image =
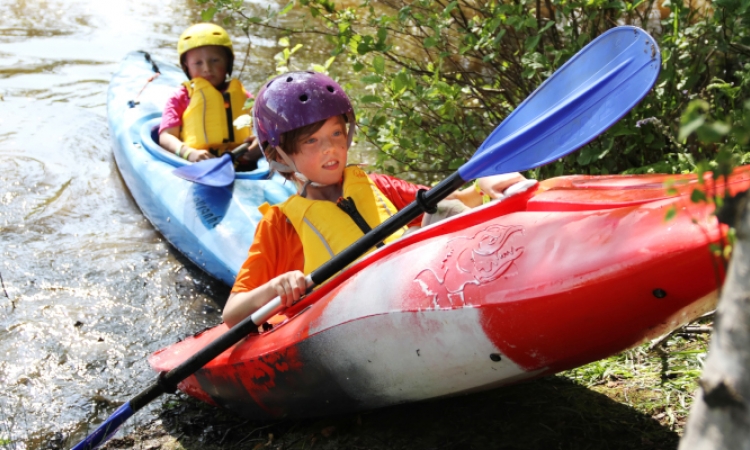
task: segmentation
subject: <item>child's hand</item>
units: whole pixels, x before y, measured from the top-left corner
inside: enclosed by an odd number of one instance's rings
[[[290,307],[306,293],[306,283],[304,274],[300,271],[291,271],[276,277],[268,282],[268,286],[275,291],[276,295],[280,297],[281,303],[284,307]]]
[[[259,146],[258,142],[255,136],[249,136],[244,142],[250,143],[250,144],[246,152],[241,155],[238,159],[240,164],[249,164],[257,160],[262,157],[262,153]]]
[[[493,199],[502,198],[505,190],[512,185],[526,179],[524,176],[517,172],[515,173],[511,173],[492,176],[478,179],[478,185],[482,192],[488,195]]]
[[[215,156],[208,151],[204,150],[193,149],[188,155],[187,161],[192,162],[196,162],[214,158]]]

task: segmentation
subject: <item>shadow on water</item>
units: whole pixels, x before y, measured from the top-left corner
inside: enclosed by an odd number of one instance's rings
[[[260,448],[293,449],[313,448],[326,449],[508,449],[528,450],[567,449],[630,449],[649,450],[677,448],[680,436],[647,415],[561,377],[551,377],[540,380],[464,396],[397,406],[369,412],[314,419],[267,422],[244,420],[224,410],[209,406],[192,399],[173,397],[167,401],[157,421],[126,437],[109,442],[106,448],[169,448],[180,446],[186,450],[211,449],[251,449]]]

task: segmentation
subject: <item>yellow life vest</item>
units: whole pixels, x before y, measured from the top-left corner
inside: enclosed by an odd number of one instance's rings
[[[335,202],[320,200],[311,200],[298,195],[294,195],[278,206],[294,227],[301,240],[305,258],[304,273],[309,274],[364,235],[362,231],[348,214],[339,208]],[[365,172],[355,166],[350,166],[344,170],[343,197],[353,199],[357,210],[371,228],[374,228],[396,213],[397,209],[385,195],[378,188]],[[386,244],[399,238],[407,228],[403,227],[385,240]]]
[[[241,82],[235,78],[230,81],[227,89],[223,94],[203,78],[198,77],[183,83],[187,90],[190,98],[190,102],[182,117],[183,123],[180,133],[181,140],[188,146],[202,150],[213,149],[221,153],[228,148],[231,149],[243,143],[245,139],[252,135],[251,128],[237,129],[233,124],[234,120],[241,115],[249,113],[243,107],[247,97]],[[228,94],[228,101],[224,100]]]

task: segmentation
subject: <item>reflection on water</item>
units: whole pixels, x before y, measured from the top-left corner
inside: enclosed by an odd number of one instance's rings
[[[189,1],[99,0],[0,0],[0,277],[0,386],[0,448],[43,448],[72,434],[79,439],[118,406],[150,384],[154,377],[145,360],[151,352],[220,320],[217,302],[226,297],[226,289],[206,277],[168,246],[142,215],[125,188],[113,160],[105,114],[106,91],[109,78],[127,52],[144,48],[160,59],[174,60],[176,36],[188,25],[199,20],[199,8]],[[273,35],[252,38],[251,60],[241,78],[252,90],[273,71],[273,54],[278,51]],[[133,425],[153,417],[161,402],[156,400],[151,408],[140,412],[128,423]],[[239,54],[248,48],[247,39],[238,35],[234,40]]]

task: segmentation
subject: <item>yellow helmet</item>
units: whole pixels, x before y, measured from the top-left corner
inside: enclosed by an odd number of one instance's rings
[[[191,26],[184,31],[179,38],[177,48],[182,68],[189,77],[184,61],[185,53],[195,48],[212,45],[225,47],[228,51],[227,53],[229,58],[227,72],[231,76],[234,58],[234,54],[232,44],[228,33],[221,27],[217,25],[209,23],[200,23]]]

